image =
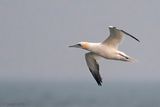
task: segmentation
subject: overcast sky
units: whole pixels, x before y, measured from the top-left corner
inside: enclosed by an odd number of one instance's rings
[[[120,28],[139,38],[141,42],[139,43],[132,39],[126,36],[124,41],[120,48],[123,52],[139,60],[135,63],[130,63],[105,60],[100,61],[100,72],[104,81],[113,81],[117,80],[134,81],[160,81],[160,72],[159,68],[160,64],[160,41],[159,43],[160,35],[160,11],[159,0],[0,0],[0,79],[7,80],[32,80],[63,81],[91,81],[95,82],[90,73],[86,65],[84,57],[86,51],[78,49],[71,49],[67,47],[81,41],[100,42],[107,38],[109,34],[108,26],[112,25]]]

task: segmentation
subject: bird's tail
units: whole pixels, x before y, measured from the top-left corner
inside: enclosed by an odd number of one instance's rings
[[[133,63],[137,62],[138,60],[134,58],[130,57],[129,56],[127,61]]]

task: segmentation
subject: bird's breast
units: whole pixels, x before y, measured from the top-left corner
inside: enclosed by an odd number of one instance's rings
[[[114,59],[116,56],[116,50],[112,48],[106,47],[102,47],[102,49],[101,47],[97,53],[99,55],[107,59]]]

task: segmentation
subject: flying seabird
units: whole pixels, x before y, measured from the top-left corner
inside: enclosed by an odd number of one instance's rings
[[[125,34],[131,37],[137,41],[140,42],[138,39],[125,31],[112,26],[109,26],[110,35],[109,36],[107,39],[100,43],[83,42],[79,42],[78,44],[70,46],[68,47],[72,47],[81,48],[89,51],[89,52],[85,54],[86,63],[87,63],[89,69],[97,83],[100,87],[102,84],[102,79],[99,72],[99,64],[97,63],[97,59],[98,57],[102,57],[106,59],[115,60],[117,60],[129,62],[133,62],[134,60],[133,58],[125,54],[125,53],[118,50],[119,45],[122,40],[122,39],[124,35],[122,34]]]

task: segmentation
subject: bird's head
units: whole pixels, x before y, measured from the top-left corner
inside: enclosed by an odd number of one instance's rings
[[[87,49],[89,48],[89,43],[87,42],[80,42],[74,45],[68,46],[70,47],[74,47],[78,48]]]

